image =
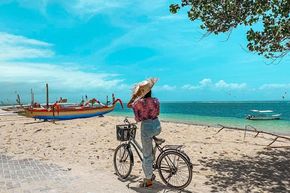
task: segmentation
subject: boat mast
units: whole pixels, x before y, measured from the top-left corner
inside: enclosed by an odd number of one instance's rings
[[[49,94],[48,83],[46,83],[46,107],[48,110],[49,106]]]
[[[32,107],[34,103],[34,93],[32,87],[31,89],[31,103]]]

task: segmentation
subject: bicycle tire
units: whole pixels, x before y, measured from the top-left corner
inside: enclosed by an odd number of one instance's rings
[[[128,144],[122,143],[124,144],[120,144],[116,149],[114,153],[114,159],[113,157],[114,164],[114,168],[116,173],[120,178],[125,179],[130,175],[132,170],[133,164],[132,153],[129,149]],[[128,165],[128,171],[124,173],[120,172],[120,170],[117,166],[118,162],[120,163],[123,162],[129,162]],[[117,159],[119,155],[121,156],[121,160],[118,161],[118,160]],[[123,149],[123,153],[122,155],[122,151]],[[120,154],[117,153],[119,152]]]
[[[168,186],[175,189],[180,189],[178,190],[184,189],[191,183],[192,179],[192,165],[188,159],[184,154],[184,153],[174,150],[168,150],[164,152],[163,152],[159,159],[158,160],[157,164],[158,170],[158,172],[163,182]],[[171,182],[170,184],[170,180],[166,180],[166,179],[162,171],[164,170],[162,167],[162,162],[164,159],[168,159],[169,155],[173,155],[177,156],[182,159],[185,164],[186,164],[188,171],[188,177],[185,183],[184,183],[180,185],[173,185]],[[172,172],[173,168],[172,170],[171,167],[169,172],[173,173]],[[168,163],[166,160],[164,161]],[[175,175],[174,173],[173,175]]]

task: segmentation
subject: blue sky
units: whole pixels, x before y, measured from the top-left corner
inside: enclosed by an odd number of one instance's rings
[[[33,88],[38,101],[44,101],[45,95],[44,90],[46,81],[50,85],[51,101],[61,96],[78,102],[86,93],[90,98],[95,97],[102,100],[113,92],[119,97],[125,101],[129,99],[131,92],[130,88],[137,82],[150,77],[158,77],[159,79],[152,93],[162,101],[198,101],[281,100],[283,95],[289,100],[287,95],[290,90],[290,57],[286,56],[279,64],[271,64],[262,57],[246,51],[246,28],[242,27],[235,29],[227,41],[227,34],[202,38],[204,31],[200,30],[198,22],[191,22],[187,19],[185,11],[175,15],[170,15],[168,7],[174,1],[154,0],[143,1],[139,0],[132,1],[126,0],[121,1],[113,0],[109,1],[101,0],[74,0],[70,1],[58,0],[1,0],[0,5],[0,101],[7,102],[15,102],[15,92],[20,93],[24,101],[29,101],[30,88]]]

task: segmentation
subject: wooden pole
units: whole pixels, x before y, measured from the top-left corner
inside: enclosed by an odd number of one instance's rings
[[[115,101],[115,96],[113,92],[112,94],[112,103],[116,102]]]
[[[31,89],[31,103],[32,107],[34,103],[34,96],[33,89]]]
[[[48,110],[49,106],[49,94],[48,83],[46,83],[46,107]]]

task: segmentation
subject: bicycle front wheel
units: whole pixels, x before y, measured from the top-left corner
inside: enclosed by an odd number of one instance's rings
[[[114,166],[116,174],[123,179],[126,179],[130,174],[132,170],[133,164],[132,153],[129,149],[128,144],[122,144],[118,146],[115,151],[113,161],[114,159]]]
[[[192,178],[192,169],[190,161],[181,153],[177,151],[173,150],[171,151],[165,151],[160,157],[157,164],[158,164],[158,171],[161,178],[164,183],[171,188],[182,189],[186,188],[191,182]]]

